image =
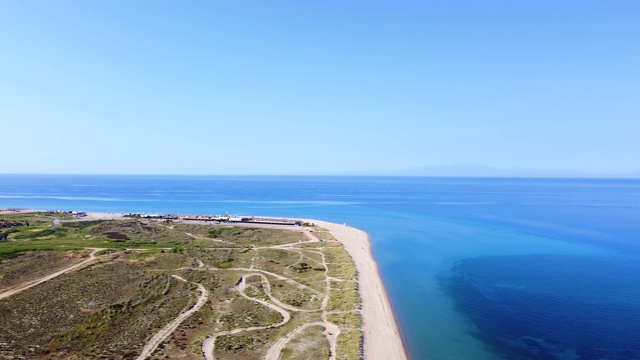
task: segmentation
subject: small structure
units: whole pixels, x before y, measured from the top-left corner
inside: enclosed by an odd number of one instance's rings
[[[76,211],[72,211],[71,213],[74,217],[79,218],[86,217],[87,215],[87,213],[85,212]]]

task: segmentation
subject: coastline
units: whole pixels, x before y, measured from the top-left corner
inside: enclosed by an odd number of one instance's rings
[[[408,353],[404,345],[402,335],[381,277],[371,251],[371,246],[368,234],[360,229],[316,219],[305,219],[304,221],[310,222],[326,229],[341,243],[354,262],[358,276],[358,292],[362,301],[361,307],[363,342],[364,360],[409,360]],[[111,220],[120,220],[127,219],[124,213],[87,212],[85,217],[74,221]],[[20,209],[19,212],[26,213],[44,211],[31,209]],[[15,213],[16,211],[0,209],[0,213]],[[275,225],[279,227],[290,228],[290,226]]]
[[[372,255],[368,234],[361,230],[351,227],[314,219],[307,220],[308,221],[325,228],[339,241],[343,244],[344,248],[351,256],[356,266],[358,273],[358,289],[362,302],[362,323],[364,358],[368,360],[409,359],[403,343],[401,334],[383,282],[379,274],[378,267]]]

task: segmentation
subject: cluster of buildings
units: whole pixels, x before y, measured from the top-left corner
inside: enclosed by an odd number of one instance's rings
[[[240,223],[259,224],[282,225],[289,225],[300,226],[303,224],[302,220],[265,217],[245,216],[236,216],[228,214],[222,215],[179,215],[171,214],[167,215],[157,214],[141,214],[131,213],[124,216],[126,217],[152,219],[159,219],[165,222],[170,222],[175,220],[186,221],[197,221],[221,223]]]
[[[56,210],[52,210],[54,211],[49,211],[49,212],[57,214],[69,214],[77,218],[82,218],[87,216],[87,213],[82,211],[72,211]]]

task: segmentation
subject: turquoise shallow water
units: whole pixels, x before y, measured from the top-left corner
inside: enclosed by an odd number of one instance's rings
[[[2,175],[0,179],[0,207],[13,207],[117,212],[224,213],[311,217],[357,226],[370,234],[376,258],[413,359],[640,359],[640,267],[640,180],[417,178],[353,177],[173,177],[151,176],[36,176]]]

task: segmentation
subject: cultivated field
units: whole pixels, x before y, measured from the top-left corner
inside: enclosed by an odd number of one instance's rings
[[[0,336],[0,359],[356,359],[362,356],[359,306],[355,268],[349,256],[329,232],[315,227],[292,227],[283,229],[178,223],[163,223],[141,219],[101,221],[62,220],[59,226],[52,228],[55,214],[43,213],[0,214],[0,221],[17,226],[0,229],[6,235],[0,243],[0,313],[2,317]]]

